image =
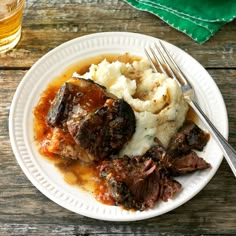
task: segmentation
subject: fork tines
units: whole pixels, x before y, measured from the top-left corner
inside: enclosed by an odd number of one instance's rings
[[[158,39],[158,44],[156,43],[147,50],[146,48],[145,50],[146,56],[147,56],[154,71],[167,74],[170,77],[174,78],[180,85],[184,85],[188,84],[190,86],[188,81],[186,77],[166,48],[163,43],[159,40]]]

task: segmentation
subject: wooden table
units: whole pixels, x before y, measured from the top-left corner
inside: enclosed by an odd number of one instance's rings
[[[125,31],[141,33],[163,39],[181,48],[197,59],[209,72],[219,87],[224,98],[228,112],[229,122],[229,141],[236,149],[236,28],[235,21],[226,25],[204,45],[200,45],[182,33],[172,28],[156,17],[148,13],[135,10],[122,0],[57,0],[28,0],[24,14],[22,39],[15,49],[5,54],[0,55],[0,235],[122,235],[126,234],[133,235],[209,235],[236,235],[236,181],[225,160],[214,177],[204,189],[194,198],[182,206],[164,215],[143,221],[129,222],[108,222],[91,219],[64,209],[51,201],[37,190],[26,177],[18,165],[11,148],[8,131],[8,120],[9,110],[15,90],[25,74],[36,61],[46,53],[62,43],[74,38],[92,33],[111,31]]]

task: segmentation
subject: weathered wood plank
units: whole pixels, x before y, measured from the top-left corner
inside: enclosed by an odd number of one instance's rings
[[[37,190],[28,180],[16,162],[10,146],[7,124],[8,121],[9,109],[13,95],[17,86],[26,72],[26,70],[0,70],[0,159],[0,231],[0,235],[94,235],[112,235],[110,234],[123,235],[125,234],[134,235],[199,235],[236,234],[236,207],[235,203],[236,195],[236,189],[235,180],[225,160],[223,162],[218,172],[209,183],[198,195],[182,206],[164,215],[143,221],[131,222],[106,222],[88,218],[74,213],[64,209],[48,199]],[[236,96],[236,83],[235,85],[236,70],[214,69],[216,70],[208,70],[218,85],[223,95],[229,115],[230,134],[229,137],[230,142],[236,147],[236,106],[234,103]]]
[[[29,0],[24,14],[22,39],[16,48],[6,54],[0,56],[0,67],[29,67],[50,50],[63,43],[74,38],[93,33],[111,31],[119,31],[143,33],[151,36],[158,37],[176,45],[189,53],[198,60],[206,67],[223,68],[236,68],[236,63],[235,43],[236,37],[235,21],[226,25],[208,42],[202,46],[195,42],[184,34],[172,28],[155,16],[149,13],[136,10],[121,0],[97,0],[91,1],[87,0],[76,0],[72,1],[64,0],[59,1],[33,0]]]

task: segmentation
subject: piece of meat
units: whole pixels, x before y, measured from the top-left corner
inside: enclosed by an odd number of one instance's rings
[[[168,151],[172,156],[174,155],[178,155],[188,153],[191,149],[195,149],[199,151],[202,151],[204,146],[205,146],[209,139],[209,135],[198,127],[195,123],[189,120],[186,120],[184,124],[174,136],[171,140],[169,145],[168,147]]]
[[[108,93],[105,88],[90,80],[74,78],[66,82],[60,89],[52,102],[50,109],[47,116],[47,124],[53,128],[62,129],[64,133],[68,133],[72,137],[73,141],[72,143],[63,143],[61,138],[58,142],[52,142],[52,144],[61,143],[61,148],[55,148],[55,145],[52,145],[51,151],[62,156],[74,159],[80,159],[87,162],[102,160],[106,158],[110,158],[118,153],[126,142],[130,139],[135,131],[136,120],[132,109],[129,104],[122,99],[119,99]],[[55,141],[58,136],[54,136],[54,141]]]
[[[85,153],[83,153],[84,151],[80,149],[80,148],[68,132],[64,132],[63,129],[62,129],[55,127],[52,131],[51,137],[48,137],[48,139],[44,141],[43,146],[43,147],[47,152],[57,154],[61,156],[66,159],[68,158],[73,159],[78,159],[78,156],[82,157],[80,158],[86,157]]]
[[[155,144],[148,150],[147,151],[143,156],[146,158],[150,158],[155,161],[159,163],[159,165],[163,167],[163,169],[167,169],[167,168],[171,167],[172,163],[169,161],[171,158],[168,152],[167,151],[158,139],[159,138],[154,138],[154,140]]]
[[[139,156],[131,158],[125,156],[121,159],[115,159],[111,161],[105,161],[101,164],[100,168],[100,172],[101,176],[105,178],[110,194],[114,199],[117,205],[120,205],[127,209],[132,209],[143,210],[147,208],[153,208],[156,202],[160,199],[166,201],[174,196],[174,194],[180,190],[181,186],[179,183],[163,173],[161,168],[159,167],[158,163],[154,162],[151,158],[147,158]]]
[[[100,160],[117,155],[125,143],[130,139],[133,134],[135,130],[135,117],[132,108],[122,99],[107,99],[105,104],[95,112],[86,116],[82,120],[79,118],[78,122],[76,116],[71,119],[67,122],[68,129],[70,133],[76,142],[82,149],[86,150],[92,159],[96,160]]]
[[[147,208],[153,208],[155,204],[158,200],[167,201],[172,198],[181,188],[181,184],[174,180],[171,176],[175,176],[193,172],[199,170],[210,168],[210,164],[206,162],[203,158],[199,157],[194,151],[190,151],[188,154],[180,156],[171,156],[156,138],[155,145],[148,150],[143,156],[130,157],[126,156],[122,158],[108,161],[103,161],[100,167],[100,173],[101,177],[105,178],[109,193],[113,198],[116,204],[122,206],[127,209],[132,209],[143,210]]]
[[[191,151],[187,154],[177,158],[173,158],[170,160],[172,164],[170,170],[171,171],[173,175],[179,175],[194,172],[194,171],[206,169],[211,167],[212,166],[208,163],[202,158],[197,155],[194,151]]]
[[[67,103],[68,105],[69,92],[68,85],[66,82],[59,90],[56,95],[56,96],[51,104],[48,115],[47,114],[46,120],[48,125],[52,127],[61,127],[63,123],[67,120],[68,114]]]
[[[100,107],[105,103],[108,96],[105,90],[105,88],[97,84],[91,80],[88,80],[76,78],[72,78],[63,84],[57,93],[54,99],[51,104],[46,120],[48,125],[52,127],[57,127],[62,128],[63,124],[68,120],[68,118],[74,114],[78,116],[81,112],[81,116],[85,115],[90,112],[92,112]]]
[[[142,156],[129,157],[125,156],[119,159],[115,159],[108,161],[103,161],[100,165],[100,176],[104,178],[110,195],[115,201],[116,205],[120,205],[127,209],[132,209],[143,210],[147,208],[153,208],[155,204],[158,200],[167,201],[175,195],[181,188],[181,184],[174,180],[172,177],[189,173],[211,167],[212,166],[199,156],[191,148],[196,145],[192,143],[192,147],[184,148],[187,153],[170,151],[164,148],[160,141],[155,137],[155,144]],[[178,134],[179,136],[183,134],[190,133],[195,140],[199,140],[195,134],[202,134],[200,129],[195,132],[195,125],[190,124],[185,124],[185,128],[181,129]],[[185,141],[186,146],[190,144]],[[186,130],[190,130],[191,132],[186,132]]]
[[[179,154],[175,154],[175,152],[170,152],[164,148],[160,142],[156,137],[155,140],[155,145],[150,148],[144,155],[145,158],[150,158],[153,160],[157,161],[162,168],[169,174],[174,176],[193,172],[199,170],[206,169],[211,167],[212,166],[208,163],[202,158],[197,155],[197,153],[192,150],[188,150],[188,152],[186,153]]]

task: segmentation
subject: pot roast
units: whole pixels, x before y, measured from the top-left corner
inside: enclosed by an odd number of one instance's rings
[[[58,154],[64,157],[75,159],[80,159],[87,162],[102,160],[117,155],[123,146],[132,136],[135,131],[135,118],[134,113],[129,104],[122,99],[119,99],[107,92],[105,87],[99,85],[91,80],[87,80],[79,78],[73,78],[68,81],[60,88],[52,102],[50,109],[47,116],[47,124],[53,128],[53,137],[48,145],[50,152]],[[67,136],[71,136],[66,139],[62,136],[67,132]]]
[[[200,147],[202,149],[208,139],[208,135],[204,132],[191,121],[187,121],[179,131],[172,139],[170,149],[165,149],[157,138],[155,140],[155,145],[150,148],[144,155],[140,156],[130,157],[126,156],[108,161],[104,161],[101,163],[99,168],[101,177],[105,180],[110,194],[115,201],[115,204],[130,209],[143,210],[147,208],[152,208],[158,200],[167,201],[174,196],[174,194],[181,190],[181,184],[174,180],[173,177],[193,172],[199,170],[210,168],[210,164],[196,154],[196,152],[192,150],[192,147]],[[187,148],[188,143],[185,138],[179,139],[181,135],[188,136],[188,138],[191,142],[191,147]],[[180,146],[185,147],[180,151]],[[179,144],[174,146],[175,143]]]

